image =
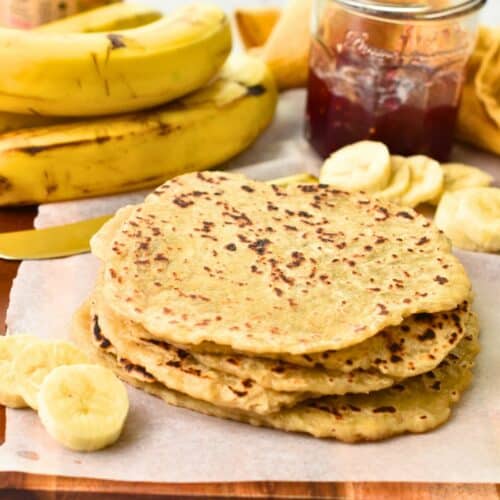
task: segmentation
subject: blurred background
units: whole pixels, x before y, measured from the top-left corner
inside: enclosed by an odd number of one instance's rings
[[[217,0],[216,3],[222,6],[229,11],[242,7],[263,6],[282,6],[286,4],[286,0]],[[486,24],[491,25],[495,25],[500,23],[500,0],[489,0],[481,15],[481,21]],[[168,9],[174,6],[186,5],[187,1],[183,0],[136,0],[142,3],[153,6],[159,9]]]

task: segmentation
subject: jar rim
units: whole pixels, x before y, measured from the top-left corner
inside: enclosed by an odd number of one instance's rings
[[[337,3],[343,6],[372,16],[405,20],[438,20],[464,16],[478,10],[483,7],[487,0],[463,0],[450,6],[439,8],[433,8],[424,2],[416,0],[409,4],[403,5],[398,5],[386,0],[333,0]]]

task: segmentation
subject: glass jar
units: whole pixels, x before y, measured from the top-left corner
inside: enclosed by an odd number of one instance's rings
[[[341,147],[363,139],[379,140],[385,143],[393,153],[402,155],[425,154],[441,161],[448,159],[452,145],[455,125],[467,61],[475,43],[477,24],[477,13],[486,0],[315,0],[314,31],[310,63],[306,117],[306,136],[320,155],[324,157]]]

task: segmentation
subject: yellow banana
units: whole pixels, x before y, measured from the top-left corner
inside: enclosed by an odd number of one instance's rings
[[[75,118],[61,117],[52,117],[34,114],[29,115],[5,112],[0,111],[0,135],[10,132],[19,130],[45,126],[62,123],[66,123],[75,120]]]
[[[128,3],[118,3],[99,8],[43,25],[35,30],[39,32],[62,33],[78,32],[82,33],[99,32],[135,28],[155,21],[162,17],[160,13],[138,4]],[[63,123],[74,120],[74,118],[45,116],[34,114],[19,114],[0,111],[0,134],[20,129]]]
[[[8,112],[61,116],[90,116],[120,113],[147,108],[167,102],[197,89],[207,83],[220,69],[231,49],[231,37],[228,19],[218,7],[205,4],[195,4],[182,7],[167,17],[138,28],[110,33],[70,34],[28,32],[0,28],[0,59],[2,66],[0,73],[0,109]]]
[[[182,173],[210,168],[220,164],[249,146],[270,122],[274,114],[277,101],[277,93],[273,79],[265,64],[258,59],[241,55],[230,58],[216,80],[208,86],[187,97],[153,110],[115,117],[28,130],[21,133],[6,134],[0,140],[0,205],[38,203],[128,191],[157,185],[169,178]]]
[[[35,31],[45,33],[94,33],[130,29],[145,25],[158,20],[162,17],[161,13],[141,4],[122,2],[101,7],[43,25],[35,29]]]

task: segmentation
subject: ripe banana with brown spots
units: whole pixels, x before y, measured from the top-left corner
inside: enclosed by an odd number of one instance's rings
[[[145,25],[158,20],[162,17],[160,13],[140,4],[126,2],[108,5],[88,11],[43,25],[33,30],[38,32],[53,33],[92,33],[130,29]],[[0,111],[0,134],[16,130],[56,124],[74,121],[75,118],[48,116],[33,114],[23,114],[4,112]]]
[[[196,90],[210,81],[221,68],[231,49],[231,37],[228,19],[220,8],[207,4],[194,4],[179,8],[170,15],[138,28],[104,33],[57,33],[0,29],[0,110],[16,113],[56,116],[100,116],[150,108],[167,102]]]
[[[182,99],[155,109],[113,117],[33,129],[0,136],[0,205],[39,203],[116,193],[159,185],[166,179],[186,172],[206,169],[219,165],[249,146],[272,120],[277,102],[277,92],[273,78],[264,62],[251,56],[240,55],[229,58],[216,79],[208,86]]]

